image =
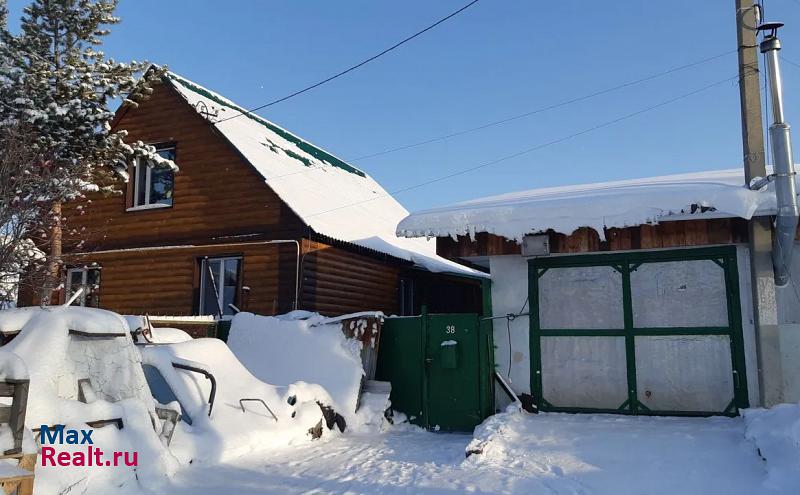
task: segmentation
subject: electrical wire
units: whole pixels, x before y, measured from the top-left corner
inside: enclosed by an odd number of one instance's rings
[[[238,114],[218,121],[217,124],[233,119],[245,114],[249,114],[287,100],[316,88],[336,79],[369,63],[427,32],[464,11],[478,2],[480,0],[473,0],[462,7],[421,30],[407,37],[388,48],[342,71],[316,83],[285,96]]]
[[[667,70],[644,77],[626,82],[618,85],[553,104],[470,128],[408,144],[356,157],[347,161],[357,161],[413,148],[441,141],[506,123],[589,99],[659,78],[680,71],[710,62],[736,52],[738,50],[731,50],[687,64],[671,68]]]
[[[780,54],[780,59],[797,68],[800,68],[800,64],[792,61],[786,58],[785,56],[781,55]]]
[[[525,301],[523,304],[521,309],[515,314],[510,314],[506,315],[507,330],[508,348],[508,365],[507,372],[506,376],[510,383],[512,381],[510,376],[512,368],[512,338],[511,334],[510,323],[520,316],[528,315],[530,313],[524,313],[525,306],[528,304],[529,300],[529,295],[527,295]]]
[[[719,85],[739,79],[738,75],[715,82],[692,91],[669,99],[625,115],[582,130],[544,143],[533,146],[527,149],[445,175],[383,194],[376,195],[368,199],[325,210],[309,215],[309,218],[370,202],[379,199],[392,196],[445,180],[469,173],[513,159],[575,138],[615,124],[703,92]]]
[[[564,101],[559,103],[479,126],[438,137],[368,155],[364,155],[347,161],[354,161],[382,155],[423,145],[473,132],[519,119],[528,116],[554,109],[585,100],[648,81],[686,69],[710,62],[730,54],[736,53],[737,50],[731,50],[687,64],[671,68],[655,74],[638,79],[626,82],[616,86]],[[270,181],[301,174],[310,173],[320,167],[310,167],[306,169],[268,177]]]

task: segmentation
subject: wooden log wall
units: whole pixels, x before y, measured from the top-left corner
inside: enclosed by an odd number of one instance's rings
[[[602,241],[595,230],[588,228],[581,228],[569,235],[552,232],[548,232],[551,253],[581,253],[644,249],[700,246],[739,243],[747,242],[747,221],[743,219],[726,219],[694,220],[663,222],[657,225],[643,225],[636,227],[607,229],[605,233],[606,240]],[[520,254],[520,246],[515,242],[502,237],[486,233],[478,233],[474,241],[467,236],[459,236],[457,242],[448,237],[437,238],[437,251],[440,256],[452,259],[483,256]]]
[[[375,259],[315,241],[304,240],[302,270],[302,285],[301,308],[327,315],[337,315],[368,310],[382,311],[387,314],[398,314],[398,293],[400,268],[394,263]]]
[[[139,250],[104,252],[69,258],[68,265],[77,266],[96,264],[101,268],[100,292],[99,297],[100,307],[123,314],[178,315],[197,315],[199,296],[201,259],[205,257],[242,256],[241,285],[250,287],[250,291],[239,292],[239,303],[242,310],[269,315],[290,311],[294,295],[295,251],[294,245],[268,245],[255,243],[251,245],[234,245],[204,246],[188,248]]]
[[[210,238],[269,231],[270,238],[297,238],[302,234],[303,224],[296,216],[265,183],[263,177],[248,164],[230,144],[169,85],[159,83],[151,97],[136,108],[124,111],[118,116],[117,128],[128,130],[128,142],[139,140],[149,144],[174,143],[179,171],[175,173],[173,207],[128,211],[131,192],[125,193],[128,187],[123,181],[116,185],[124,194],[109,196],[91,194],[88,199],[67,203],[64,209],[68,230],[86,234],[81,250],[96,248],[108,249],[188,243],[208,243]],[[78,240],[81,235],[71,235]]]

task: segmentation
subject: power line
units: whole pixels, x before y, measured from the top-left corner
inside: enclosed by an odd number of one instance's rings
[[[736,52],[736,50],[732,50],[687,64],[679,66],[638,79],[626,82],[619,85],[577,97],[530,111],[491,122],[478,126],[462,130],[410,144],[388,149],[382,151],[360,156],[349,160],[354,162],[395,152],[409,149],[459,136],[492,127],[575,103],[596,97],[658,78],[712,61]]]
[[[725,83],[736,80],[741,76],[737,75],[710,84],[692,91],[611,120],[553,140],[500,158],[416,184],[395,190],[386,194],[376,196],[369,199],[326,210],[310,215],[312,217],[359,205],[384,197],[392,196],[438,182],[462,175],[540,150],[615,124],[692,96]]]
[[[427,32],[459,14],[478,2],[480,0],[473,0],[462,7],[412,35],[407,37],[388,48],[342,71],[323,80],[287,95],[257,107],[244,111],[249,114],[287,100],[311,90],[340,77],[369,63]],[[239,112],[239,114],[220,120],[216,123],[219,123],[236,118],[244,114]]]
[[[661,77],[683,70],[713,61],[736,52],[736,50],[731,50],[687,64],[671,68],[661,72],[638,79],[626,82],[616,86],[567,100],[534,110],[464,130],[414,143],[351,159],[344,160],[352,162],[420,146],[473,132],[519,119],[578,102]],[[314,168],[269,177],[269,181],[282,178],[311,172]]]
[[[789,64],[798,68],[800,68],[800,64],[799,64],[788,59],[782,55],[781,54],[780,59]]]

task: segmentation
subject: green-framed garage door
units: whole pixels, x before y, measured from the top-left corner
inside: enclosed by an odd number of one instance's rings
[[[603,254],[558,256],[530,259],[529,264],[530,330],[532,390],[541,410],[571,412],[611,412],[631,414],[732,415],[749,406],[743,344],[735,246],[725,247]]]

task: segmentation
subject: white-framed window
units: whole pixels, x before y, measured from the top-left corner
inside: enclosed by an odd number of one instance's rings
[[[174,171],[168,167],[160,166],[151,166],[146,160],[139,158],[134,165],[133,178],[133,194],[132,209],[141,209],[173,206],[174,177]],[[157,148],[157,153],[165,159],[175,160],[175,146],[170,146]]]
[[[200,295],[199,311],[201,315],[216,315],[222,317],[234,315],[234,311],[229,305],[238,303],[240,280],[241,257],[221,257],[219,258],[205,258],[201,260]]]
[[[100,267],[79,267],[67,269],[66,292],[66,300],[69,301],[74,294],[81,289],[84,289],[71,305],[80,306],[99,307]]]

